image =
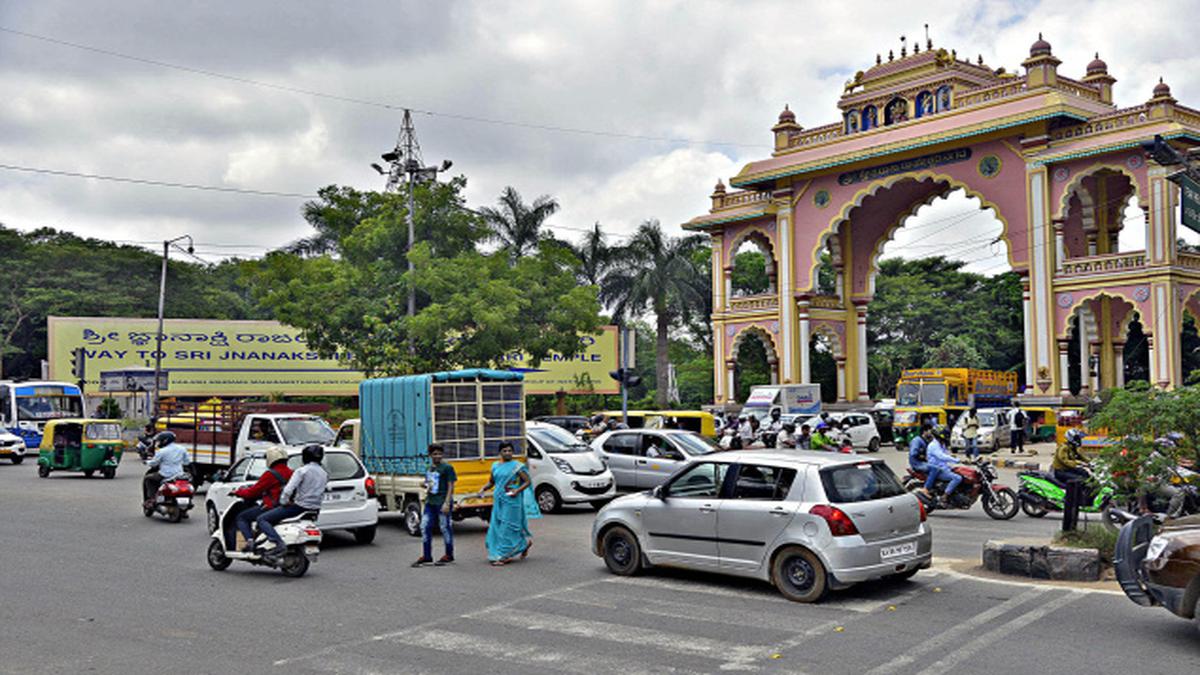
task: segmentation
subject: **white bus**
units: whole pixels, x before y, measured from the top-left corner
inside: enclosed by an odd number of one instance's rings
[[[84,416],[84,398],[78,385],[65,382],[43,381],[25,381],[21,382],[3,381],[0,385],[0,426],[24,440],[27,448],[36,448],[40,445],[44,426],[50,420]]]

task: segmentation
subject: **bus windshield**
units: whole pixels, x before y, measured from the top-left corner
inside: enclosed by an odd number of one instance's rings
[[[946,404],[946,385],[941,383],[925,383],[921,385],[921,404],[931,406],[941,406]]]
[[[35,395],[29,396],[17,395],[15,400],[18,420],[40,421],[74,417],[82,416],[82,405],[79,396],[61,395]]]
[[[914,406],[918,404],[919,385],[916,383],[902,383],[897,387],[896,402],[896,406]]]

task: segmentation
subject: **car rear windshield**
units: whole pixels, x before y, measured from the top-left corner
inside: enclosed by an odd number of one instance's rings
[[[365,475],[365,471],[356,457],[352,453],[326,451],[322,465],[328,473],[329,480],[347,480],[361,478]],[[296,454],[290,457],[287,465],[293,469],[300,468],[302,461],[301,455]]]
[[[903,488],[892,470],[880,461],[835,466],[820,470],[820,476],[828,499],[834,503],[850,503],[876,500],[898,496],[905,493]]]

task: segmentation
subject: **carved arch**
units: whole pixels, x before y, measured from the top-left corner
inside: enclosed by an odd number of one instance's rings
[[[731,342],[729,359],[736,359],[743,341],[748,337],[753,336],[759,339],[767,349],[768,362],[779,362],[779,350],[773,335],[765,328],[757,324],[750,324],[740,329],[736,334]]]
[[[813,322],[811,329],[811,338],[823,337],[829,342],[833,355],[835,359],[844,357],[844,352],[842,344],[842,340],[843,336],[834,330],[830,324],[822,322]],[[801,348],[809,349],[809,345],[805,345]]]
[[[1135,174],[1120,163],[1116,164],[1111,164],[1103,162],[1097,162],[1072,177],[1060,196],[1057,217],[1064,219],[1069,215],[1069,202],[1072,195],[1078,193],[1086,217],[1090,214],[1094,214],[1094,205],[1089,191],[1083,188],[1083,180],[1106,170],[1125,175],[1129,179],[1134,195],[1138,197],[1139,205],[1148,204],[1146,191]]]

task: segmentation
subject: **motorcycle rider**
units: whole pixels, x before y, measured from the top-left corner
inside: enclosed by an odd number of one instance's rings
[[[152,508],[155,494],[163,482],[176,479],[185,473],[184,466],[190,466],[191,459],[187,451],[181,446],[175,443],[176,435],[168,430],[155,435],[154,444],[158,448],[154,455],[145,463],[149,468],[143,479],[143,491],[144,503],[147,508]]]
[[[737,431],[742,447],[748,447],[754,442],[755,436],[755,432],[748,415],[743,414],[739,418],[739,422]]]
[[[307,511],[319,511],[329,476],[321,464],[324,458],[324,448],[318,444],[309,444],[302,449],[303,465],[294,472],[281,492],[278,506],[260,515],[256,520],[260,532],[264,533],[275,546],[263,554],[269,557],[279,557],[286,549],[284,542],[273,526],[285,519],[297,516]]]
[[[769,418],[763,430],[765,435],[775,442],[767,446],[769,447],[778,447],[778,437],[783,428],[783,422],[781,416],[781,409],[777,407],[771,409]]]
[[[820,450],[837,452],[838,448],[828,434],[829,426],[825,421],[821,421],[816,424],[815,430],[810,441],[810,446],[812,450]]]
[[[233,496],[246,500],[257,500],[261,498],[261,504],[256,504],[241,511],[236,518],[235,523],[237,530],[242,534],[244,541],[243,551],[253,550],[254,535],[251,524],[261,515],[277,506],[283,489],[293,474],[293,470],[287,466],[288,454],[283,448],[275,446],[268,449],[265,454],[265,460],[269,466],[253,486],[246,486],[233,491]],[[234,548],[231,542],[227,548]]]
[[[1081,431],[1073,428],[1066,432],[1063,443],[1059,444],[1055,451],[1051,468],[1053,477],[1058,481],[1065,484],[1072,481],[1087,481],[1090,477],[1090,473],[1087,469],[1087,460],[1080,454],[1079,449],[1082,444],[1083,435]]]
[[[928,423],[922,423],[919,434],[913,437],[909,444],[908,460],[910,467],[914,472],[929,475],[930,469],[927,460],[927,449],[928,443],[932,435],[932,426]]]
[[[794,447],[797,449],[807,450],[811,449],[811,440],[812,442],[811,430],[808,424],[801,425],[799,434],[794,438]]]
[[[963,480],[963,476],[953,471],[953,467],[959,463],[946,448],[938,434],[931,432],[931,436],[927,446],[926,455],[929,471],[924,487],[926,494],[930,494],[938,480],[944,479],[948,481],[942,496],[943,501],[948,502],[953,492]]]
[[[143,434],[139,436],[136,448],[139,455],[142,460],[148,459],[153,453],[154,441],[156,435],[155,424],[152,420],[146,424],[144,428]]]
[[[776,439],[775,448],[795,449],[797,445],[795,434],[795,428],[794,423],[783,423]]]

